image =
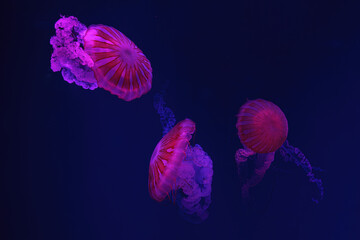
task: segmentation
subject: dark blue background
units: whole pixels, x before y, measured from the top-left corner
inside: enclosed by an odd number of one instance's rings
[[[360,239],[359,149],[360,1],[304,0],[189,1],[144,0],[110,1],[73,1],[24,2],[16,1],[5,3],[1,17],[2,58],[1,63],[1,114],[0,129],[2,138],[0,167],[2,184],[1,193],[1,239],[22,240],[180,239]],[[102,23],[116,27],[136,43],[150,60],[153,68],[153,88],[148,94],[131,102],[125,102],[103,90],[89,91],[63,81],[60,73],[53,73],[50,68],[51,47],[48,40],[55,33],[54,25],[60,14],[73,15],[86,25]],[[214,169],[212,200],[209,219],[199,225],[193,225],[183,220],[178,214],[175,206],[168,202],[158,204],[149,197],[147,186],[149,158],[162,133],[159,117],[153,107],[153,95],[163,89],[168,82],[165,99],[179,120],[190,118],[198,124],[195,139],[213,159]],[[317,175],[324,179],[325,199],[316,206],[311,200],[316,189],[309,183],[303,171],[290,163],[285,163],[278,155],[262,182],[253,190],[254,202],[250,207],[242,203],[234,158],[235,151],[241,146],[235,126],[237,110],[248,99],[263,98],[274,102],[282,108],[289,122],[289,142],[303,150],[313,165],[325,170]]]

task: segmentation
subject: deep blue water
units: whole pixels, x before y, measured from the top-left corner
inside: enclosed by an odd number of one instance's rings
[[[0,215],[1,223],[0,239],[12,240],[195,239],[360,239],[360,212],[359,169],[360,87],[360,1],[311,0],[184,1],[148,0],[90,1],[15,1],[6,3],[1,16],[2,33],[1,96],[1,137],[0,166],[2,183]],[[75,16],[86,25],[102,23],[113,26],[125,34],[140,47],[151,62],[153,70],[153,88],[149,93],[131,102],[125,102],[103,90],[89,91],[63,81],[60,73],[53,73],[50,68],[51,47],[48,40],[55,33],[54,24],[61,14]],[[153,97],[167,85],[165,99],[179,120],[190,118],[198,124],[195,139],[212,158],[214,165],[213,191],[209,219],[196,226],[179,217],[176,207],[171,202],[157,203],[149,197],[147,181],[150,156],[162,133],[159,117],[153,107]],[[283,161],[278,155],[261,183],[253,191],[253,205],[247,206],[242,202],[234,155],[241,146],[235,126],[238,109],[246,99],[264,98],[279,105],[286,115],[289,125],[288,140],[304,152],[313,165],[325,170],[316,174],[323,179],[325,190],[324,199],[317,205],[310,200],[315,191],[302,170],[294,165]]]

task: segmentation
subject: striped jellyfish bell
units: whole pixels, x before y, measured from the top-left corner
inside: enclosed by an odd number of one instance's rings
[[[186,152],[195,129],[195,123],[189,119],[185,119],[174,126],[160,141],[157,145],[151,157],[149,168],[149,172],[148,185],[151,198],[159,202],[163,201],[171,192],[177,190],[176,181],[179,167],[186,156]]]
[[[151,89],[152,81],[152,70],[150,62],[139,48],[129,39],[119,31],[112,27],[101,25],[94,25],[89,27],[84,37],[84,48],[86,52],[93,59],[94,63],[93,71],[99,87],[101,87],[122,99],[126,101],[130,101],[140,97]]]
[[[249,101],[242,105],[237,116],[237,122],[236,126],[240,140],[244,146],[256,153],[267,153],[274,152],[281,147],[287,138],[288,130],[288,125],[286,117],[280,108],[273,103],[262,99],[258,99]]]

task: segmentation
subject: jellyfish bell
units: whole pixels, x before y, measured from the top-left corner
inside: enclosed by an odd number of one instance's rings
[[[148,182],[150,197],[159,202],[164,200],[172,190],[176,190],[176,181],[178,169],[182,162],[186,156],[186,151],[189,145],[189,142],[195,130],[195,123],[189,119],[185,119],[174,126],[160,141],[157,145],[151,157],[149,168],[149,177]]]
[[[305,171],[310,181],[316,184],[320,194],[319,199],[312,199],[316,202],[323,198],[323,190],[322,181],[314,176],[310,162],[299,149],[292,146],[287,142],[288,126],[287,120],[281,109],[273,103],[262,99],[257,99],[245,103],[240,109],[237,119],[236,127],[241,142],[245,148],[237,150],[235,157],[239,173],[243,173],[246,168],[248,160],[254,160],[254,171],[252,175],[243,179],[242,190],[242,195],[244,199],[248,199],[249,195],[249,189],[257,185],[263,178],[266,172],[274,160],[275,153],[279,148],[281,157],[287,161],[294,162],[297,166],[301,166]]]
[[[241,143],[249,149],[257,153],[269,153],[274,152],[281,147],[287,138],[288,130],[288,125],[286,117],[279,107],[273,103],[262,99],[257,99],[249,101],[242,105],[238,114],[236,126]]]
[[[190,146],[189,141],[195,138],[192,136],[195,131],[195,123],[188,119],[186,119],[176,125],[176,120],[173,111],[166,105],[162,94],[157,94],[154,98],[154,106],[160,116],[160,120],[163,130],[164,137],[157,145],[151,157],[149,172],[149,190],[151,198],[159,202],[163,200],[168,196],[178,207],[180,215],[186,220],[192,223],[202,223],[209,215],[208,209],[211,202],[211,188],[213,173],[213,164],[211,159],[208,154],[204,151],[200,145]]]
[[[101,87],[122,99],[129,101],[140,97],[151,89],[152,81],[152,70],[150,62],[143,53],[132,41],[119,31],[113,27],[102,25],[92,25],[87,30],[84,37],[84,48],[86,53],[91,56],[94,62],[93,70],[99,87]]]

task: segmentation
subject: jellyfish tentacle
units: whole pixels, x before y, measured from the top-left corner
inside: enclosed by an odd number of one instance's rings
[[[247,182],[248,176],[248,162],[249,158],[250,158],[256,154],[256,153],[251,150],[247,148],[241,149],[243,148],[241,148],[237,150],[235,155],[235,159],[237,167],[238,174],[240,178],[240,183],[243,187],[246,182]],[[242,196],[246,195],[247,197],[248,195],[248,191],[247,193],[245,189],[244,195],[242,192]]]
[[[55,23],[56,35],[51,37],[50,42],[54,50],[51,56],[51,68],[53,72],[61,71],[64,80],[71,84],[72,82],[85,89],[93,90],[98,87],[93,71],[91,69],[95,64],[89,55],[83,50],[84,37],[87,27],[79,21],[76,17],[70,16],[69,17],[61,16],[61,18]]]
[[[205,220],[209,215],[208,211],[211,201],[211,187],[213,172],[211,159],[206,152],[202,149],[200,145],[197,144],[193,147],[190,146],[187,150],[186,158],[179,167],[178,176],[179,190],[177,202],[182,215],[187,220],[194,223],[199,223]]]
[[[166,102],[165,104],[164,98],[162,94],[156,94],[154,97],[154,107],[160,116],[160,120],[162,127],[163,131],[163,135],[167,134],[174,126],[176,122],[175,116],[172,110],[168,107],[166,107]]]
[[[256,153],[249,149],[238,149],[235,155],[235,159],[237,164],[239,164],[247,161],[249,157],[255,154]]]
[[[274,159],[275,152],[270,152],[272,153],[257,154],[256,161],[255,159],[255,164],[254,175],[249,178],[242,187],[242,195],[245,199],[249,197],[249,189],[252,187],[256,186],[263,178],[266,172],[269,168]]]
[[[312,200],[316,203],[323,199],[324,192],[324,188],[321,179],[315,177],[313,170],[314,170],[309,161],[306,157],[301,151],[301,150],[295,147],[291,146],[287,140],[286,140],[280,149],[280,153],[284,160],[286,161],[295,163],[296,165],[301,167],[305,172],[308,178],[311,183],[315,183],[319,191],[319,193],[320,197],[318,199],[312,198]]]

